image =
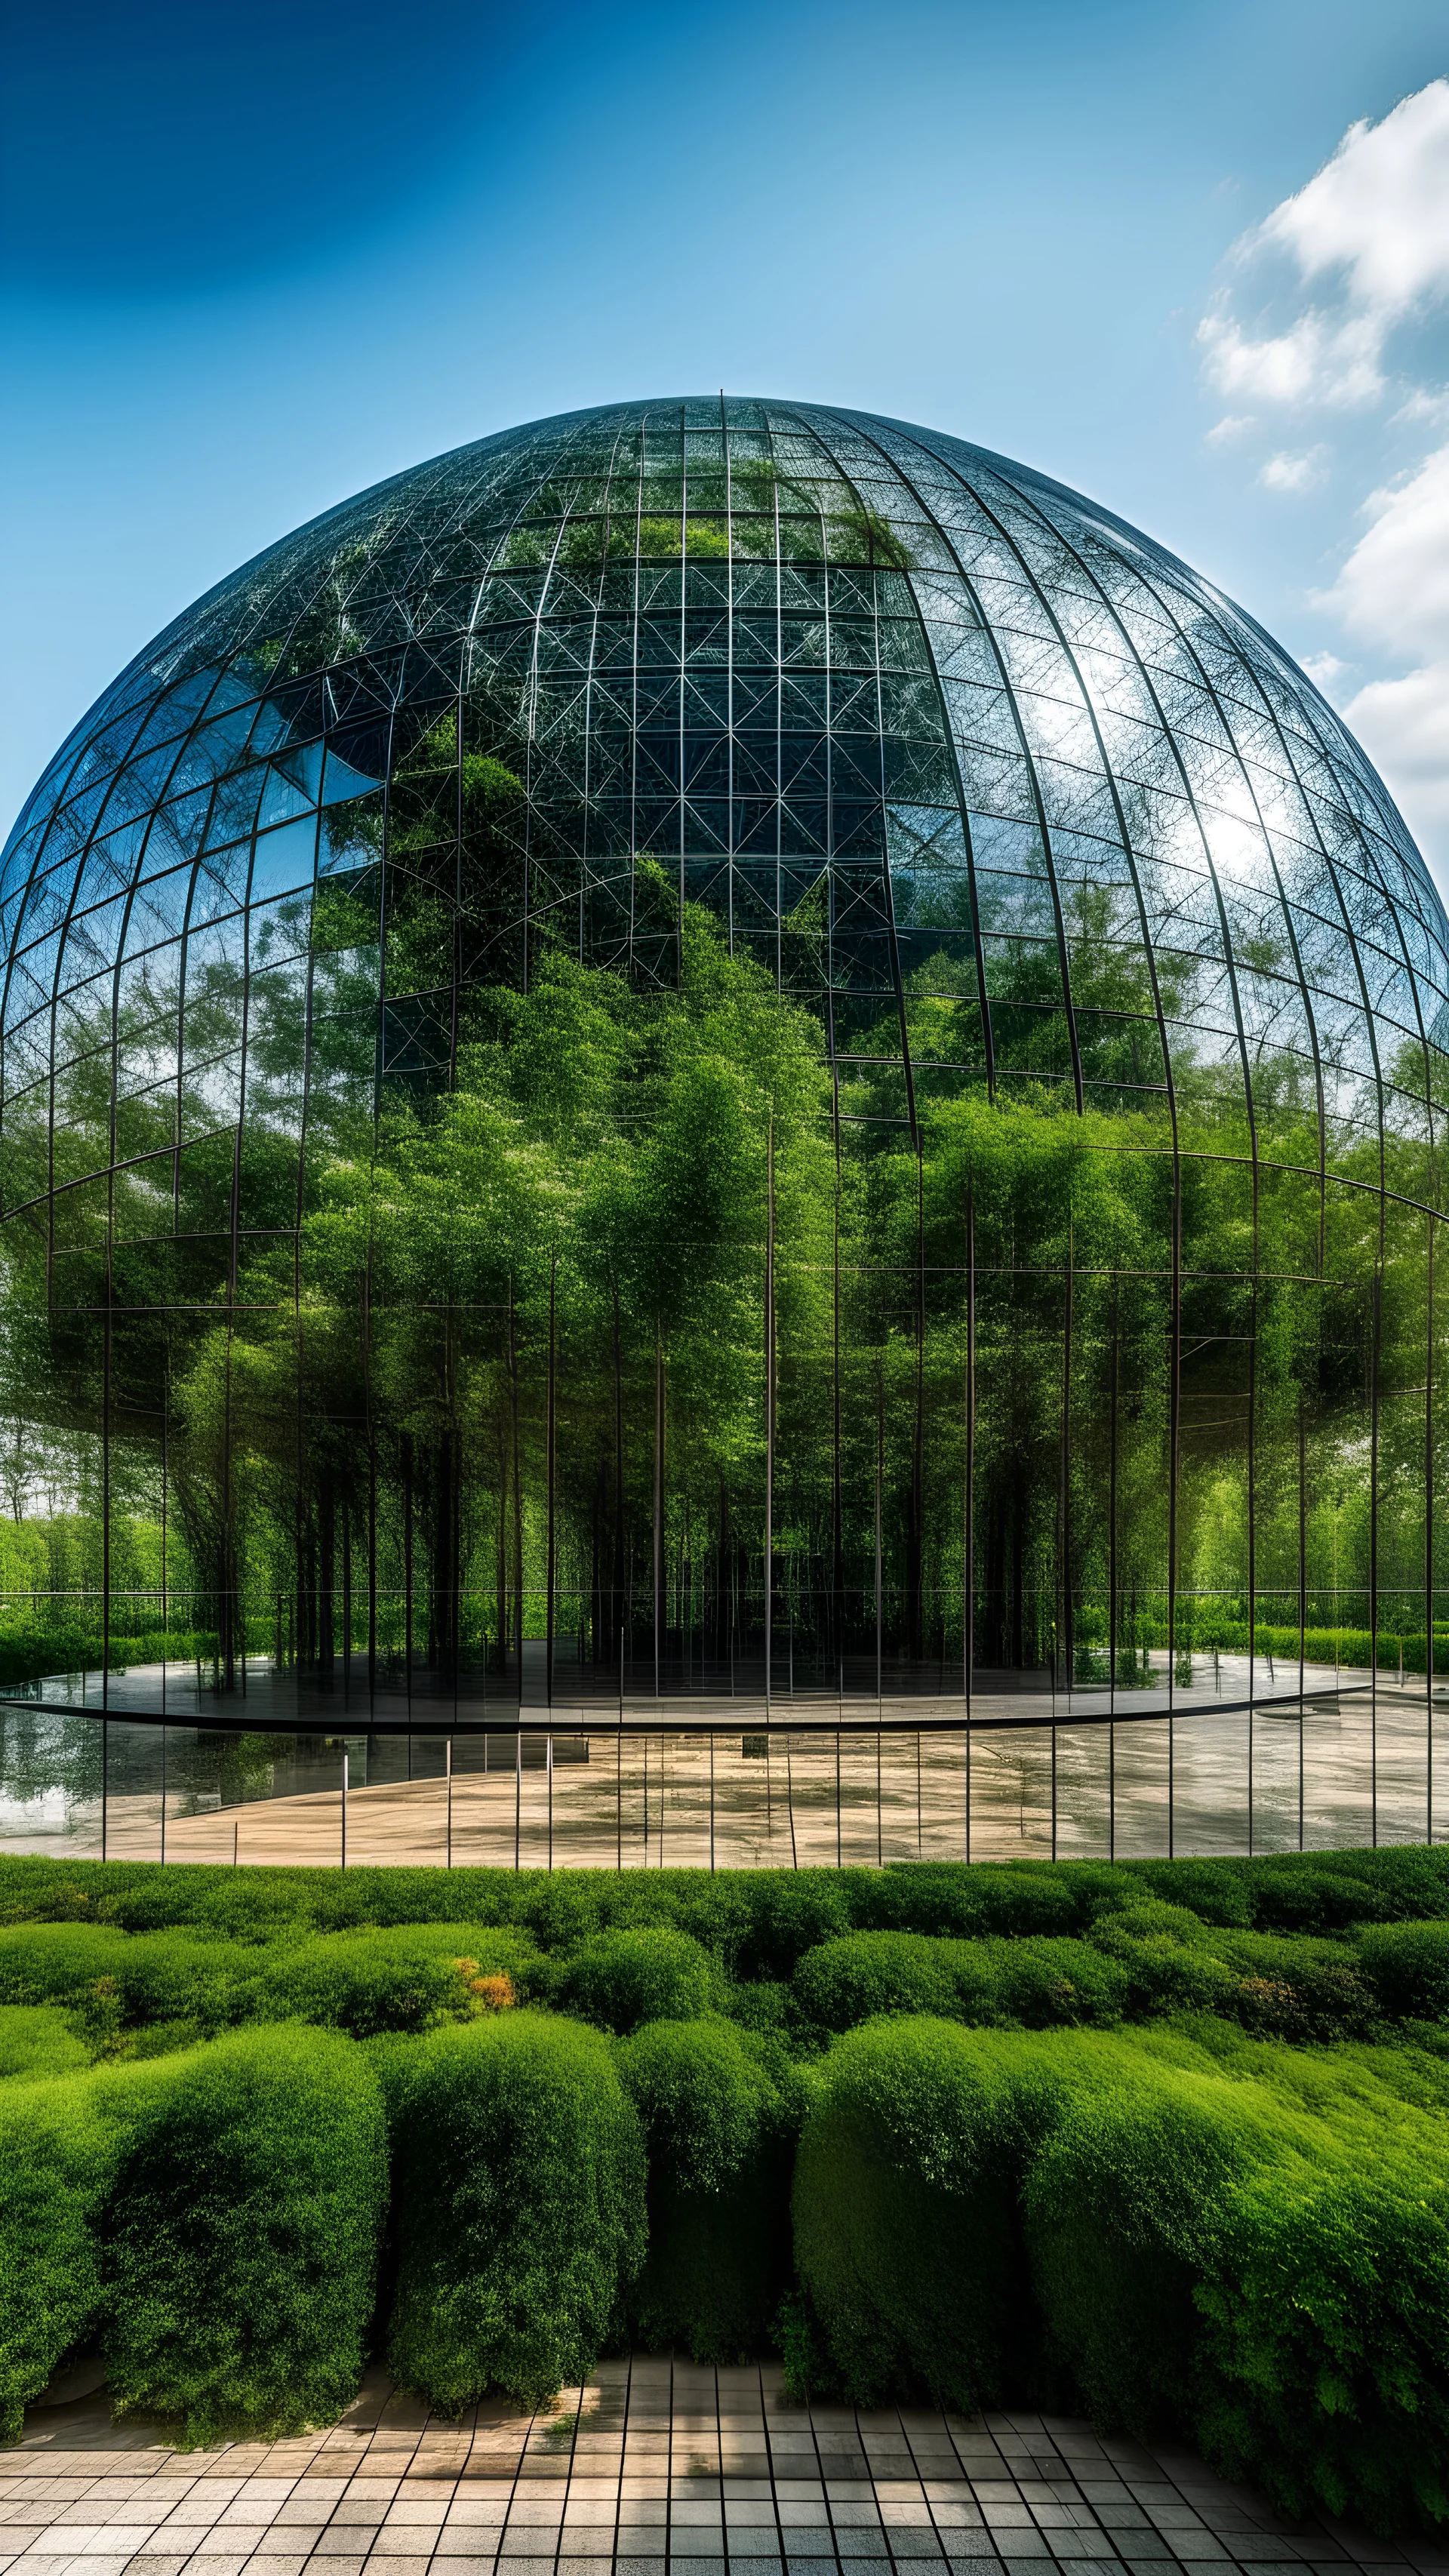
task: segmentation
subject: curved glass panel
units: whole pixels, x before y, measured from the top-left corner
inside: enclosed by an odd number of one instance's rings
[[[95,1709],[159,1759],[145,1722],[374,1747],[500,1734],[523,1814],[524,1744],[589,1735],[735,1748],[734,1814],[754,1813],[765,1741],[769,1828],[811,1805],[873,1823],[884,1857],[911,1768],[934,1837],[965,1835],[973,1796],[1061,1848],[1136,1846],[1427,1829],[1439,1591],[1436,1246],[1449,1066],[1449,922],[1387,792],[1325,701],[1253,622],[1159,546],[1046,478],[932,432],[817,406],[695,399],[617,406],[512,430],[396,478],[283,541],[197,604],[123,674],[48,767],[0,860],[0,1261],[4,1275],[0,1671],[14,1780]]]

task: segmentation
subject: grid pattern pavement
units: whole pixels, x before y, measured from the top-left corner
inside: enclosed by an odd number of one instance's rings
[[[177,2453],[145,2422],[111,2423],[103,2394],[32,2409],[21,2446],[0,2455],[0,2576],[331,2576],[1035,2576],[1207,2576],[1278,2568],[1449,2576],[1449,2560],[1431,2543],[1377,2541],[1329,2520],[1291,2525],[1251,2490],[1221,2482],[1190,2452],[1098,2437],[1082,2422],[1015,2413],[965,2419],[927,2411],[791,2404],[772,2365],[718,2371],[651,2356],[610,2362],[544,2413],[520,2416],[500,2400],[455,2423],[436,2420],[376,2375],[341,2425],[296,2439]]]

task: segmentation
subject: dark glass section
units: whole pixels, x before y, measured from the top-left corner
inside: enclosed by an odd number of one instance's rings
[[[830,1802],[842,1854],[868,1812],[885,1857],[913,1759],[936,1849],[964,1847],[974,1811],[1100,1850],[1431,1829],[1435,1671],[1449,1656],[1438,1527],[1449,922],[1383,785],[1309,682],[1250,620],[1157,546],[1044,478],[940,435],[807,405],[693,401],[611,407],[509,432],[403,475],[287,539],[197,604],[125,672],[50,765],[0,860],[0,1691],[13,1702],[10,1808],[162,1816],[162,1742],[185,1737],[194,1814],[201,1746],[236,1746],[216,1801],[332,1795],[330,1747],[357,1745],[373,1789],[448,1743],[524,1776],[535,1744],[608,1743],[616,1803],[651,1741],[703,1762],[733,1726],[734,1814],[755,1813],[763,1742],[769,1829]]]

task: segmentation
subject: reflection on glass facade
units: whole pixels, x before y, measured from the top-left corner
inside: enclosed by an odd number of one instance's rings
[[[1382,783],[1309,682],[1239,609],[1129,527],[1028,470],[934,433],[814,406],[695,399],[615,406],[507,432],[399,477],[292,536],[199,602],[122,675],[50,765],[0,860],[0,1696],[0,1844],[124,1810],[139,1832],[265,1804],[280,1835],[340,1806],[340,1757],[399,1845],[444,1793],[507,1853],[503,1806],[559,1808],[562,1856],[619,1858],[901,1857],[914,1850],[1200,1848],[1431,1832],[1442,1542],[1436,1535],[1440,1122],[1449,1110],[1449,922]]]

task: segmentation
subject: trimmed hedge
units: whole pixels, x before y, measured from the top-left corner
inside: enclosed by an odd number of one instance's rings
[[[1188,1909],[1150,1898],[1104,1918],[1092,1929],[1091,1946],[1117,1963],[1127,1977],[1126,2010],[1134,2015],[1206,2010],[1226,2016],[1261,2034],[1303,2040],[1365,2034],[1376,2014],[1376,1995],[1354,1952],[1341,1944],[1304,1935],[1281,1935],[1206,1924]]]
[[[1067,2365],[1098,2426],[1146,2438],[1167,2428],[1190,2433],[1224,2474],[1257,2479],[1294,2514],[1316,2503],[1391,2530],[1449,2515],[1449,2404],[1440,2363],[1449,2335],[1449,2180],[1444,2157],[1449,2084],[1441,2061],[1384,2048],[1310,2053],[1209,2031],[1210,2046],[1167,2026],[1140,2033],[1004,2033],[922,2018],[875,2022],[841,2039],[824,2061],[801,2141],[794,2193],[797,2261],[826,2366],[843,2396],[862,2404],[901,2394],[961,2408],[1054,2401],[1051,2358]]]
[[[0,2087],[0,2302],[0,2441],[19,2440],[25,2405],[42,2392],[65,2353],[95,2326],[101,2299],[96,2223],[111,2171],[114,2142],[97,2113],[92,2083],[82,2076],[43,2082],[8,2082]]]
[[[387,2143],[381,2093],[362,2053],[335,2033],[283,2026],[236,2033],[195,2051],[92,2078],[98,2100],[123,2141],[110,2200],[105,2258],[105,2357],[116,2412],[139,2408],[180,2419],[181,2439],[190,2446],[242,2432],[275,2436],[335,2418],[355,2395],[365,2360],[387,2186]]]
[[[1376,1994],[1382,2010],[1396,2017],[1434,2022],[1449,2021],[1449,1921],[1423,1921],[1365,1928],[1358,1936],[1356,1963]]]
[[[384,2072],[394,2113],[397,2284],[388,2341],[389,2367],[439,2414],[454,2415],[495,2386],[531,2408],[591,2370],[645,2252],[645,2167],[637,2117],[622,2087],[608,2041],[577,2022],[527,2010],[431,2035],[410,2048],[391,2042]]]
[[[180,1930],[131,1935],[109,1926],[66,1923],[0,1929],[0,2006],[52,1999],[69,2007],[94,2054],[115,2053],[129,2035],[160,2025],[192,2039],[247,2022],[301,2019],[367,2037],[381,2030],[416,2032],[441,2019],[466,2017],[472,2009],[469,1978],[458,1963],[471,1959],[474,1973],[501,1973],[522,1989],[541,1965],[532,1939],[523,1929],[489,1929],[461,1923],[405,1925],[250,1945]]]
[[[303,1933],[418,1922],[524,1927],[545,1950],[568,1949],[604,1930],[658,1926],[692,1933],[738,1977],[787,1978],[805,1951],[851,1930],[898,1930],[953,1937],[1083,1934],[1103,1912],[1157,1895],[1219,1926],[1319,1933],[1380,1921],[1449,1919],[1449,1847],[1407,1846],[1316,1855],[1116,1862],[910,1863],[874,1869],[775,1871],[523,1871],[500,1869],[241,1869],[208,1864],[59,1861],[47,1856],[0,1856],[0,1922],[105,1921],[135,1932],[186,1926],[254,1943]]]
[[[839,2033],[879,2013],[919,2012],[982,2024],[1008,2022],[1034,2028],[1060,2022],[1110,2022],[1119,2019],[1128,2005],[1129,1980],[1123,1969],[1084,1942],[1046,1937],[1000,1940],[953,1940],[906,1933],[864,1932],[823,1944],[798,1962],[790,1988],[798,2019],[807,2028]]]
[[[657,1927],[606,1933],[586,1940],[567,1962],[555,1988],[558,2002],[616,2034],[627,2034],[644,2023],[660,2019],[689,2019],[709,2011],[722,1997],[722,1979],[710,1952],[688,1933]]]
[[[0,2080],[34,2080],[80,2072],[88,2065],[90,2052],[64,2012],[47,2006],[0,2006]]]
[[[630,2300],[630,2321],[651,2350],[682,2343],[697,2363],[736,2363],[761,2349],[790,2279],[790,2162],[804,2099],[784,2052],[746,2036],[721,2018],[648,2022],[619,2048],[619,2073],[641,2120],[648,2158],[648,2255]]]
[[[500,1974],[522,1988],[538,1964],[538,1954],[528,1933],[452,1924],[376,1928],[322,1936],[290,1946],[274,1945],[264,1952],[244,1995],[249,2016],[264,2019],[296,2018],[336,2027],[362,2039],[384,2032],[419,2033],[439,2021],[466,2017],[470,2010],[470,1974]]]
[[[1360,1957],[1340,1943],[1209,1926],[1187,1910],[1151,1898],[1101,1919],[1087,1940],[1047,1937],[966,1941],[897,1933],[860,1933],[824,1944],[798,1962],[790,1987],[794,2019],[806,2033],[841,2032],[880,2013],[917,2012],[979,2024],[1039,2028],[1071,2024],[1107,2026],[1131,2017],[1204,2010],[1231,2017],[1257,2033],[1303,2040],[1363,2036],[1374,2026],[1377,1993]]]
[[[826,2058],[802,2129],[792,2197],[797,2271],[826,2350],[822,2385],[867,2408],[894,2394],[971,2414],[1022,2398],[1040,2381],[1040,2333],[1031,2301],[1022,2297],[1025,2268],[1017,2198],[1028,2133],[1014,2047],[1037,2045],[925,2017],[868,2024],[840,2040]]]
[[[1292,2514],[1318,2504],[1386,2531],[1437,2522],[1449,2512],[1449,2409],[1441,2362],[1449,2327],[1449,2199],[1444,2124],[1359,2063],[1345,2083],[1320,2061],[1316,2084],[1297,2083],[1290,2065],[1214,2060],[1166,2034],[1119,2083],[1070,2086],[1025,2180],[1027,2244],[1044,2312],[1099,2423],[1138,2434],[1185,2425],[1228,2477],[1257,2479]]]
[[[50,2002],[78,2007],[90,2001],[93,2019],[121,2025],[187,2018],[207,2032],[246,2015],[256,1955],[185,1929],[132,1937],[114,1926],[68,1922],[25,1925],[0,1930],[0,2004]],[[93,2010],[98,1988],[110,2011],[97,2016]]]

